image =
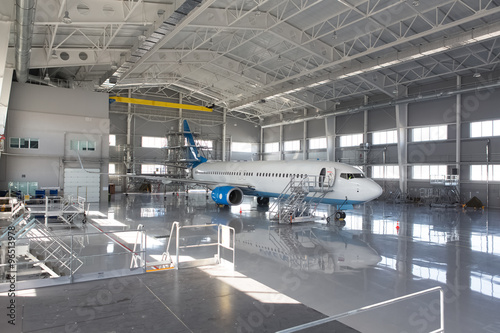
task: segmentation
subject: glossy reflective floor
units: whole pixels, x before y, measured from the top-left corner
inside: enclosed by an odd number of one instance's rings
[[[143,224],[147,232],[148,261],[158,261],[165,249],[173,222],[178,221],[183,225],[225,224],[236,230],[236,271],[244,275],[225,281],[249,300],[250,305],[265,295],[250,291],[245,275],[311,308],[330,316],[440,285],[444,290],[445,332],[500,332],[500,211],[467,211],[424,207],[415,205],[391,204],[375,201],[347,213],[345,226],[328,225],[320,218],[318,222],[292,225],[278,225],[269,222],[267,208],[258,207],[254,198],[246,198],[242,205],[221,211],[203,192],[191,192],[188,196],[147,194],[113,195],[109,204],[93,208],[92,222],[71,231],[95,233],[98,228],[104,231],[136,230],[139,224]],[[155,273],[125,278],[137,282],[130,291],[125,290],[119,295],[129,300],[127,293],[139,288],[150,295],[142,300],[143,309],[172,301],[186,311],[186,304],[198,304],[197,296],[210,311],[223,312],[243,304],[225,304],[235,298],[223,298],[226,288],[219,286],[216,293],[203,287],[201,277],[191,273],[190,278],[170,270],[152,280]],[[430,294],[346,318],[340,321],[360,332],[431,332],[439,327],[439,293]],[[293,326],[291,321],[278,312],[270,313],[266,310],[266,326],[228,326],[217,328],[223,331],[269,332]],[[213,235],[194,234],[181,236],[184,245],[209,243]],[[84,295],[87,283],[53,287],[73,293],[68,302]],[[109,252],[117,251],[117,244],[102,236],[102,244],[95,244],[86,250],[91,251],[104,248]],[[306,308],[282,307],[304,314],[294,324],[319,318]],[[184,257],[195,257],[208,254],[185,250],[180,254]],[[57,316],[71,318],[74,308],[66,312],[58,306]],[[319,207],[318,214],[321,218],[330,214],[329,207]],[[198,327],[201,314],[194,316],[198,321],[191,328]],[[184,279],[197,280],[196,287]],[[178,330],[183,331],[190,323],[184,323]],[[121,238],[121,242],[129,244],[133,241]],[[33,308],[33,304],[26,302],[26,309]],[[100,286],[92,285],[93,290],[99,290]],[[120,308],[113,311],[122,315]],[[177,290],[171,296],[169,289]],[[196,295],[189,294],[194,288]],[[287,312],[288,317],[297,317]],[[238,286],[235,281],[244,282]]]
[[[247,198],[242,205],[228,211],[220,210],[202,192],[185,195],[143,195],[115,196],[109,206],[108,215],[125,224],[124,229],[133,228],[142,223],[147,229],[151,259],[163,252],[172,222],[178,221],[185,225],[200,224],[225,224],[234,227],[237,233],[236,270],[265,284],[327,315],[333,315],[440,285],[445,290],[444,307],[446,332],[500,332],[500,211],[464,211],[457,209],[444,209],[402,204],[387,204],[375,201],[348,213],[344,228],[317,223],[278,226],[269,222],[266,210],[256,206],[254,198]],[[352,327],[363,332],[426,332],[439,328],[439,294],[435,293],[342,320]],[[327,215],[327,207],[320,207],[319,216]]]

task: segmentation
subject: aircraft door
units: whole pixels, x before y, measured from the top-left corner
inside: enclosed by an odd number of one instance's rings
[[[320,174],[318,180],[318,187],[323,187],[327,185],[326,183],[325,185],[326,168],[322,168],[320,172]]]
[[[336,171],[335,173],[335,168],[331,168],[331,169],[326,170],[326,173],[325,186],[331,187],[334,185],[335,181]]]

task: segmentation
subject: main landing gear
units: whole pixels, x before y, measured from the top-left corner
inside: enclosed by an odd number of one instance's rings
[[[259,206],[267,206],[269,203],[269,198],[267,197],[257,197],[257,202]]]
[[[341,211],[337,211],[333,216],[334,216],[334,220],[337,221],[344,220],[346,217],[346,213]],[[330,223],[331,219],[331,216],[328,216],[326,219],[327,223]]]
[[[334,217],[334,221],[336,226],[340,228],[343,228],[346,224],[345,217],[346,219],[346,213],[342,211],[338,211],[333,215]],[[330,216],[326,218],[327,225],[328,224],[330,224],[331,220],[331,216]]]

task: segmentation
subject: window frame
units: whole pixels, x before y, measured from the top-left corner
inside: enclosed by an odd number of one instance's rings
[[[163,137],[143,136],[141,138],[141,147],[144,148],[150,148],[159,149],[164,148],[168,146],[167,138]]]
[[[363,133],[356,133],[358,134],[340,135],[339,138],[339,147],[343,148],[348,147],[357,147],[364,142]]]
[[[28,138],[14,137],[10,137],[9,140],[9,148],[14,149],[39,149],[39,144],[40,140],[37,138]],[[13,145],[14,141],[18,141],[16,142],[18,143]]]
[[[416,127],[411,129],[411,141],[416,143],[420,142],[439,141],[444,141],[448,140],[448,123],[443,125],[436,125],[430,126]]]
[[[308,141],[308,149],[310,150],[327,149],[328,145],[327,138],[325,137],[318,137],[316,138],[309,138]]]

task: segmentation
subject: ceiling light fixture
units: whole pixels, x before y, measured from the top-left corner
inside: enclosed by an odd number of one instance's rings
[[[332,40],[333,38],[334,40],[338,38],[336,31],[334,31],[332,36]]]
[[[72,22],[71,18],[69,17],[69,13],[66,9],[63,19],[62,17],[62,22],[66,24],[71,24]]]
[[[482,76],[481,75],[480,73],[476,71],[473,75],[474,78],[478,78]]]
[[[56,52],[56,50],[52,50],[51,57],[51,58],[56,59],[58,58],[58,56]]]
[[[65,2],[66,8],[65,13],[62,19],[62,22],[66,24],[71,24],[72,22],[71,18],[69,16],[69,12],[67,6],[67,0]]]
[[[415,7],[419,6],[420,3],[419,0],[414,0],[412,3],[413,6]]]
[[[281,55],[278,55],[278,56],[277,60],[280,61],[282,61],[282,59]]]

